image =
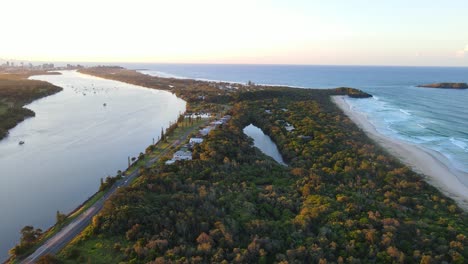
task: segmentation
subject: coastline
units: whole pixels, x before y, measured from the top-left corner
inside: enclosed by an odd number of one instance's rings
[[[197,81],[210,82],[223,83],[230,84],[247,85],[247,82],[232,81],[220,80],[216,79],[196,78],[179,76],[164,72],[151,70],[134,70],[136,71],[143,74],[160,78],[172,79],[185,80],[193,80]],[[255,83],[255,85],[269,87],[277,87],[294,88],[307,89],[311,89],[310,87],[304,86],[297,86],[278,84],[273,84]],[[159,73],[161,74],[153,74],[147,73],[151,71]],[[323,88],[323,87],[319,89],[329,89],[334,87],[328,87]]]
[[[244,104],[236,104],[232,106],[222,100],[220,107],[214,108],[224,111],[231,111],[231,107],[235,108],[230,113],[238,122],[233,122],[219,133],[209,137],[205,143],[211,146],[221,146],[221,150],[225,148],[234,150],[232,155],[228,153],[222,161],[219,156],[212,155],[214,148],[201,148],[200,154],[205,155],[206,159],[199,167],[194,167],[193,164],[183,162],[175,165],[179,170],[189,171],[193,169],[190,174],[182,175],[176,173],[167,175],[171,181],[183,182],[189,175],[197,185],[190,182],[179,187],[185,190],[192,190],[195,195],[200,192],[201,188],[208,188],[221,195],[216,199],[228,203],[233,196],[231,192],[222,197],[222,190],[226,188],[239,190],[233,194],[246,195],[258,193],[258,185],[264,186],[266,191],[272,190],[277,186],[281,188],[297,188],[297,175],[292,172],[274,169],[269,162],[261,162],[256,152],[252,152],[241,133],[236,133],[231,131],[242,130],[243,126],[252,120],[265,120],[264,127],[271,127],[277,118],[270,118],[263,114],[266,104],[271,110],[275,117],[282,118],[284,107],[296,102],[297,98],[305,98],[305,108],[291,110],[290,114],[306,116],[311,114],[318,115],[322,113],[332,113],[332,116],[325,115],[321,120],[328,121],[327,123],[333,130],[340,129],[340,119],[334,118],[337,114],[342,117],[330,100],[330,95],[336,94],[351,94],[342,89],[339,93],[333,90],[317,93],[313,91],[306,92],[294,90],[280,90],[288,92],[291,96],[284,96],[284,93],[275,94],[274,90],[266,90],[266,99],[259,100],[255,97]],[[379,202],[385,199],[384,192],[370,192],[368,198],[369,203],[362,203],[362,199],[349,199],[349,207],[358,208],[362,204],[361,210],[350,211],[349,215],[344,218],[332,219],[325,214],[321,214],[313,220],[338,228],[330,231],[336,234],[340,234],[343,241],[337,241],[342,245],[347,245],[347,237],[352,237],[355,233],[355,228],[347,228],[348,221],[359,222],[362,218],[362,212],[367,211],[366,205],[370,205],[369,210],[380,212],[385,212],[383,217],[377,216],[367,223],[368,230],[378,230],[383,226],[391,225],[395,232],[406,231],[406,223],[410,223],[415,226],[410,230],[421,230],[402,237],[399,241],[389,245],[396,248],[400,251],[400,244],[406,245],[401,247],[400,260],[413,255],[415,251],[420,249],[420,245],[424,245],[427,252],[439,252],[436,247],[443,246],[449,248],[451,242],[456,234],[454,230],[463,232],[466,228],[466,214],[459,210],[452,199],[443,199],[444,204],[439,208],[439,201],[431,200],[432,195],[442,196],[440,192],[423,184],[423,188],[416,190],[407,188],[399,189],[398,175],[390,183],[379,179],[374,186],[369,186],[371,190],[377,187],[392,188],[394,185],[396,192],[396,197],[410,198],[413,202],[406,210],[399,205],[405,206],[406,202],[391,203],[391,207]],[[116,250],[115,246],[126,240],[123,232],[106,232],[104,225],[112,224],[113,219],[105,223],[99,220],[96,224],[92,219],[94,212],[103,206],[101,202],[80,215],[84,217],[71,223],[62,231],[50,239],[51,243],[44,244],[22,263],[34,262],[42,255],[46,253],[57,254],[57,258],[65,262],[70,261],[78,261],[84,259],[90,259],[96,262],[107,263],[131,260],[135,252],[120,250]],[[185,218],[184,226],[198,226],[196,219],[208,219],[209,226],[215,226],[217,222],[223,221],[226,217],[221,211],[205,210],[198,210],[179,196],[174,192],[168,196],[166,192],[158,192],[156,188],[162,188],[162,185],[149,185],[154,183],[153,179],[158,176],[159,166],[145,172],[146,176],[139,179],[137,184],[126,190],[125,196],[140,197],[145,201],[148,196],[158,200],[157,204],[134,203],[125,201],[121,203],[118,199],[112,202],[113,206],[104,211],[101,219],[112,219],[107,217],[120,214],[121,208],[135,212],[122,220],[132,221],[137,224],[143,217],[151,217],[157,222],[165,221],[164,212],[168,213],[180,210],[192,213],[195,218]],[[330,184],[324,190],[298,196],[292,195],[290,200],[301,208],[297,215],[290,211],[290,203],[277,203],[274,209],[281,211],[265,214],[265,224],[276,224],[280,216],[285,221],[285,227],[281,233],[272,232],[270,238],[278,240],[286,239],[293,230],[289,229],[288,219],[294,221],[306,213],[317,208],[317,203],[310,203],[306,201],[318,201],[320,205],[328,203],[327,211],[331,214],[332,210],[339,212],[343,208],[341,204],[335,203],[329,203],[329,197],[336,196],[338,201],[341,193],[354,193],[357,187],[353,184],[346,184],[341,190]],[[165,159],[162,151],[166,150],[170,153],[176,150],[186,142],[186,137],[201,127],[198,123],[185,122],[186,130],[175,132],[168,137],[169,141],[160,141],[158,149],[147,149],[139,167],[147,167],[156,161],[160,166]],[[353,155],[354,151],[359,151],[359,147],[370,143],[366,137],[346,138],[335,141],[331,134],[327,135],[329,130],[327,126],[324,134],[334,145],[339,144],[350,138],[357,146],[351,150],[350,154],[358,161],[365,161],[367,157],[358,155]],[[237,203],[234,208],[232,216],[227,216],[237,221],[245,219],[246,211],[251,219],[257,219],[257,214],[251,214],[250,203],[244,212],[245,203]],[[206,173],[208,168],[218,167],[223,168],[227,166],[231,168],[223,177],[215,177],[206,182]],[[175,237],[167,242],[176,246],[182,243],[192,245],[194,239],[188,238],[186,242],[181,238]],[[401,164],[396,163],[387,159],[387,154],[385,160],[381,162],[377,160],[377,164],[388,165],[389,169],[396,168],[401,168]],[[422,179],[417,177],[414,173],[405,173],[404,177],[413,183],[422,184]],[[431,248],[427,249],[427,237],[432,237],[436,231],[442,243],[430,243]],[[325,159],[319,163],[316,163],[311,159],[298,155],[298,162],[306,164],[310,160],[314,164],[326,164],[329,160]],[[85,224],[93,222],[93,230],[100,230],[97,232],[79,232]],[[164,247],[161,251],[156,252],[157,256],[167,256],[168,253],[172,254],[172,248]],[[302,241],[306,241],[307,237],[314,236],[314,230],[312,228],[298,238]],[[374,244],[380,244],[378,233],[372,240],[363,245],[370,248]],[[167,230],[177,233],[176,219],[168,224]],[[141,234],[156,234],[159,230],[149,228],[141,230]],[[305,177],[303,184],[316,185],[317,179]],[[433,257],[448,262],[452,259],[445,253]],[[229,253],[231,249],[227,248],[223,257],[231,262],[234,255]],[[327,111],[323,112],[320,108],[316,110],[308,107],[316,108],[315,102],[325,105]],[[155,81],[147,83],[153,83],[155,90],[159,87],[164,87],[168,84]],[[141,261],[153,261],[154,255],[142,255]],[[133,238],[126,247],[139,246],[139,241]],[[306,151],[310,152],[314,149],[313,145],[303,142]],[[285,101],[275,100],[271,106],[268,91],[275,98],[281,98]],[[248,183],[249,181],[256,184],[247,184],[244,188],[238,188],[239,180]],[[303,221],[295,223],[302,224],[296,228],[307,227],[311,223]],[[359,127],[350,126],[347,120],[349,131],[359,132]],[[140,170],[136,168],[131,172],[133,177],[137,177]],[[367,256],[363,251],[363,259],[375,258],[375,254]],[[291,143],[295,143],[292,136],[283,146],[287,146]],[[372,172],[364,169],[367,178],[372,178]],[[194,85],[189,84],[183,87],[187,89],[198,86],[196,82]],[[258,177],[265,172],[270,172],[268,178]],[[381,153],[380,149],[371,148],[371,153]],[[177,255],[173,258],[187,259],[185,255]],[[272,132],[271,136],[283,134],[281,130],[277,130],[276,134]],[[464,252],[455,248],[451,249],[460,255]],[[204,252],[198,259],[208,259]],[[331,145],[329,150],[325,148],[324,152],[334,152]],[[251,239],[251,234],[246,234],[244,240]],[[200,252],[194,244],[192,252]],[[127,83],[132,84],[136,80],[129,78]],[[203,103],[205,100],[191,100],[196,103]],[[238,162],[234,160],[240,156],[245,158]],[[353,258],[362,256],[349,253]],[[198,235],[198,228],[195,228],[194,236]],[[181,201],[183,204],[176,204],[171,201]],[[331,250],[328,254],[333,255],[337,251]],[[405,223],[400,230],[398,223]],[[304,94],[312,96],[312,100],[304,96]],[[310,127],[298,125],[298,127],[307,129]],[[129,184],[128,179],[123,178],[124,183]],[[102,243],[103,247],[96,247],[97,243]],[[218,206],[216,210],[221,210],[225,207]],[[321,127],[316,127],[317,131],[323,131]],[[220,251],[215,248],[209,251],[214,252]],[[389,214],[393,215],[392,219],[387,218]],[[218,219],[213,219],[212,215],[216,215]],[[194,131],[189,131],[188,124]],[[248,175],[244,172],[252,170]],[[106,241],[117,242],[108,244]],[[163,159],[158,163],[158,157]],[[299,165],[298,168],[308,168]],[[378,261],[385,262],[387,258]],[[381,236],[382,241],[387,237]],[[106,79],[111,79],[112,75],[108,78],[100,77]],[[183,125],[176,129],[183,129]],[[338,220],[341,224],[336,226]],[[414,260],[419,261],[420,256]],[[194,89],[188,92],[198,91]],[[249,113],[255,113],[253,117]],[[228,164],[226,157],[230,159]],[[66,244],[65,248],[59,249]],[[335,159],[340,160],[341,156]],[[352,177],[349,182],[353,182]],[[191,198],[196,196],[186,196]],[[254,207],[257,203],[252,203]],[[293,177],[284,177],[288,175]],[[415,198],[411,199],[414,194]],[[163,218],[159,219],[162,214]]]
[[[468,177],[468,173],[462,172],[450,167],[445,157],[435,151],[429,150],[415,145],[390,138],[379,133],[374,126],[370,123],[365,114],[352,110],[350,105],[345,101],[344,96],[332,96],[331,99],[344,113],[374,141],[405,164],[411,167],[414,171],[423,175],[426,182],[435,187],[447,196],[455,201],[463,210],[468,211],[468,187],[464,185],[460,182],[459,177]]]

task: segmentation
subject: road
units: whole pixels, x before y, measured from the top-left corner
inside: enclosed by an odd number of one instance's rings
[[[127,186],[139,175],[137,168],[131,174],[116,182],[104,196],[99,199],[96,203],[78,216],[69,224],[50,238],[32,254],[19,263],[34,263],[42,256],[48,254],[56,254],[63,248],[90,224],[92,219],[103,207],[106,200],[120,188]],[[162,151],[158,156],[148,161],[144,166],[148,167],[155,163],[161,157],[165,156],[173,147],[177,147],[181,145],[195,128],[185,133]]]

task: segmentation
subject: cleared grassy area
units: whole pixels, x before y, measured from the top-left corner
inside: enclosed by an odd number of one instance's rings
[[[7,109],[8,109],[8,105],[4,104],[5,103],[0,102],[0,116],[6,113]]]
[[[188,118],[185,118],[183,122],[178,123],[178,127],[170,134],[166,135],[166,140],[157,142],[154,146],[153,150],[145,154],[144,158],[139,160],[132,164],[131,168],[126,171],[128,175],[136,170],[148,165],[151,160],[163,158],[163,157],[172,153],[171,148],[173,150],[177,148],[180,144],[188,143],[190,134],[196,134],[199,128],[209,123],[210,120],[205,118],[197,120],[195,118],[192,123],[188,123]],[[187,138],[184,136],[188,134]]]
[[[80,247],[70,246],[63,250],[58,256],[64,263],[94,263],[98,264],[117,263],[124,260],[119,252],[127,247],[126,242],[117,237],[113,238],[97,239],[88,240],[77,240],[72,244]],[[87,256],[86,258],[82,256]]]
[[[100,191],[95,194],[87,201],[77,210],[71,214],[70,215],[67,219],[68,221],[69,217],[71,220],[69,221],[72,221],[74,219],[80,214],[85,211],[93,205],[101,198],[103,197],[106,192],[107,191]]]

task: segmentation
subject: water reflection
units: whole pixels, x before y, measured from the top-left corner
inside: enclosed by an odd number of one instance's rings
[[[10,135],[0,142],[0,235],[0,261],[6,257],[8,249],[12,247],[19,238],[19,230],[26,224],[45,229],[54,223],[56,211],[69,212],[98,190],[100,178],[115,174],[117,170],[126,169],[128,156],[138,156],[160,133],[162,127],[167,127],[170,121],[174,121],[185,109],[185,102],[170,93],[84,75],[73,71],[64,71],[62,75],[32,76],[33,79],[44,80],[64,88],[62,92],[36,101],[27,106],[36,113],[35,117],[26,120],[10,131]],[[18,141],[25,141],[24,145],[19,145]]]
[[[286,166],[286,163],[284,162],[282,157],[278,150],[277,146],[276,145],[271,139],[269,136],[265,135],[261,129],[257,127],[252,124],[250,124],[243,129],[243,132],[250,137],[254,139],[254,146],[258,148],[265,154],[271,157],[276,161],[281,164]]]

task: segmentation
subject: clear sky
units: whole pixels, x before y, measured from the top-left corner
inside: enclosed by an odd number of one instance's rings
[[[245,0],[166,0],[134,0],[130,1],[84,0],[75,1],[57,0],[0,0],[0,58],[48,61],[140,62],[232,63],[382,65],[468,66],[468,0],[303,0],[265,1]]]

